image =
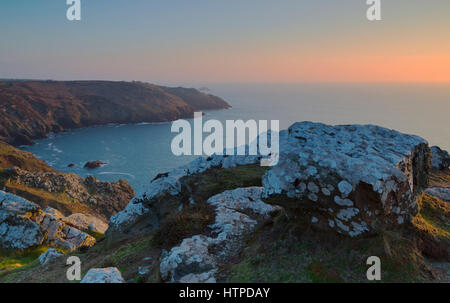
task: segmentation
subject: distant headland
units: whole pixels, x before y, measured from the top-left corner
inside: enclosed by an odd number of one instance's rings
[[[28,145],[33,144],[33,140],[44,138],[51,132],[59,132],[82,127],[115,123],[163,122],[192,117],[195,110],[224,109],[232,107],[226,102],[220,98],[193,88],[173,87],[165,87],[142,82],[86,81],[20,80],[0,80],[0,140],[15,145]]]

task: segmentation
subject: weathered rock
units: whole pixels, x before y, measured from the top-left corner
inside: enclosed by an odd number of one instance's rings
[[[16,250],[24,250],[28,248],[40,245],[44,240],[44,236],[40,229],[38,224],[31,219],[33,215],[39,214],[40,208],[36,205],[20,197],[1,191],[0,192],[0,248]]]
[[[26,186],[28,188],[42,190],[51,193],[67,196],[68,199],[72,199],[74,203],[52,203],[51,206],[61,212],[68,214],[81,212],[93,215],[102,219],[107,222],[111,216],[124,209],[127,204],[134,196],[134,192],[131,186],[125,180],[120,180],[117,182],[101,182],[97,179],[91,176],[84,179],[74,174],[55,172],[31,172],[15,167],[14,167],[8,170],[12,182]],[[50,206],[47,200],[34,201],[44,208]]]
[[[449,188],[439,187],[432,187],[434,188],[429,188],[425,190],[425,193],[430,194],[428,195],[434,196],[441,200],[446,202],[450,202],[450,186]]]
[[[95,244],[95,239],[83,232],[64,223],[60,213],[50,208],[48,213],[44,211],[36,204],[14,195],[6,192],[0,191],[0,248],[11,250],[24,250],[42,245],[46,245],[60,248],[65,250],[72,251],[82,247],[90,247]]]
[[[98,233],[104,234],[108,227],[108,225],[103,222],[99,219],[95,217],[78,213],[77,214],[73,214],[63,219],[63,222],[76,228],[80,230],[90,231]]]
[[[431,146],[432,154],[431,164],[434,169],[441,170],[448,169],[450,165],[450,156],[448,152],[439,148],[438,146],[433,146],[432,148]]]
[[[218,270],[213,270],[199,274],[189,274],[181,278],[179,282],[182,283],[216,283],[216,280],[214,276],[217,271]]]
[[[382,225],[397,225],[410,221],[417,211],[416,193],[420,192],[427,185],[430,159],[430,150],[425,140],[417,136],[401,134],[395,131],[372,125],[354,125],[332,126],[319,123],[303,122],[292,125],[288,131],[280,133],[281,147],[279,164],[268,171],[263,178],[264,201],[283,206],[295,217],[302,220],[306,213],[315,216],[314,225],[323,228],[336,230],[337,232],[353,236],[376,232],[377,228]]]
[[[218,267],[218,264],[238,253],[242,245],[242,237],[252,231],[258,222],[257,220],[267,218],[269,214],[280,208],[265,204],[261,199],[262,187],[251,187],[249,188],[241,188],[224,192],[211,198],[207,201],[210,205],[214,206],[216,215],[214,224],[211,225],[212,232],[210,236],[206,235],[197,235],[190,238],[184,239],[180,245],[172,248],[169,252],[165,252],[161,257],[160,272],[163,280],[175,282],[190,282],[194,283],[203,282],[215,282],[214,275]],[[250,212],[255,217],[253,218],[243,212],[244,211]]]
[[[43,265],[45,265],[53,262],[64,255],[64,254],[53,248],[50,248],[44,253],[40,255],[38,259],[40,264]]]
[[[105,283],[125,283],[125,282],[120,272],[117,268],[113,267],[109,267],[111,268],[94,269],[90,269],[81,281],[80,283],[88,283],[92,284]]]
[[[198,158],[186,165],[167,173],[160,175],[152,181],[142,197],[135,198],[129,203],[125,209],[110,218],[109,227],[107,234],[111,235],[119,232],[127,232],[137,224],[145,220],[149,221],[148,225],[157,226],[159,221],[164,213],[174,209],[178,209],[181,205],[181,199],[176,199],[177,196],[181,194],[182,188],[182,179],[186,177],[205,172],[207,170],[214,167],[230,168],[242,165],[246,165],[259,163],[261,156],[225,156],[215,155],[207,158]],[[168,200],[174,200],[175,204],[168,206]]]
[[[95,160],[97,161],[91,161],[87,162],[84,166],[84,168],[93,169],[101,167],[107,164],[106,162],[103,162],[99,160]]]

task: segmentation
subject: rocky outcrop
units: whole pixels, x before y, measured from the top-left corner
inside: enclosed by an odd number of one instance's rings
[[[107,234],[111,235],[117,232],[126,233],[135,228],[137,224],[144,222],[148,222],[144,225],[156,227],[163,217],[172,211],[182,207],[182,201],[188,191],[184,184],[184,180],[191,176],[202,173],[209,169],[217,167],[224,168],[229,168],[241,165],[246,165],[259,163],[261,157],[257,156],[221,156],[216,155],[206,158],[199,158],[184,166],[165,174],[161,174],[159,178],[155,178],[147,189],[142,197],[135,198],[126,206],[124,210],[111,217]]]
[[[80,283],[88,283],[92,284],[105,283],[125,283],[125,282],[120,272],[117,268],[113,267],[109,267],[111,268],[94,269],[90,269],[83,278]]]
[[[58,212],[49,210],[49,212],[44,211],[36,204],[19,197],[6,192],[0,191],[0,248],[8,250],[24,250],[44,245],[59,248],[66,251],[72,251],[84,247],[90,247],[95,244],[95,239],[89,235],[65,223],[60,216]]]
[[[103,234],[105,233],[108,227],[109,226],[96,217],[77,213],[78,214],[73,214],[69,216],[62,219],[65,223],[75,227],[78,229],[85,231],[88,231],[96,233]]]
[[[441,200],[446,202],[450,202],[450,187],[445,188],[443,187],[433,187],[425,190],[425,194],[426,193],[432,196],[436,197]]]
[[[39,256],[38,260],[41,265],[46,265],[51,263],[63,256],[65,255],[57,250],[58,249],[51,248],[44,253]]]
[[[97,161],[93,161],[87,162],[84,166],[84,168],[93,169],[101,167],[107,164],[106,162],[103,162],[99,160],[95,160]]]
[[[319,123],[303,122],[292,125],[287,132],[281,134],[281,148],[279,164],[269,170],[263,178],[264,200],[284,207],[295,217],[299,219],[309,215],[312,224],[320,228],[331,229],[352,237],[375,232],[379,227],[397,225],[409,222],[417,211],[416,195],[427,185],[431,154],[426,141],[416,136],[402,134],[395,131],[372,125],[355,125],[331,126]]]
[[[253,230],[259,221],[269,217],[269,214],[281,208],[274,207],[265,203],[261,200],[262,187],[251,187],[249,188],[240,188],[233,190],[224,192],[209,199],[207,203],[214,207],[215,211],[215,221],[210,227],[212,232],[207,235],[197,235],[183,240],[181,244],[164,253],[161,258],[160,270],[162,279],[166,281],[186,283],[215,282],[214,275],[218,269],[219,265],[239,253],[242,246],[242,238]]]
[[[217,97],[192,89],[162,87],[146,83],[136,82],[87,81],[0,81],[0,140],[15,145],[33,144],[32,140],[46,137],[50,132],[59,132],[75,128],[116,123],[164,122],[193,116],[194,111],[205,109],[220,109],[230,107],[225,101]]]
[[[124,209],[127,204],[134,196],[134,192],[131,186],[124,179],[117,182],[101,182],[97,179],[91,176],[84,179],[74,174],[55,172],[42,173],[40,172],[31,172],[15,167],[7,170],[7,173],[11,183],[6,187],[10,191],[34,201],[44,208],[50,206],[57,209],[66,215],[80,212],[98,217],[107,222],[111,216]],[[35,194],[37,189],[50,193],[50,197]],[[35,190],[26,190],[29,188]]]
[[[432,154],[431,164],[434,169],[441,170],[448,169],[450,165],[450,156],[448,152],[444,150],[443,150],[437,146],[433,146],[432,148],[431,146]]]

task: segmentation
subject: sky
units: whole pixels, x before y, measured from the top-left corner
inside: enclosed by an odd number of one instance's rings
[[[158,83],[272,82],[450,82],[450,0],[381,0],[382,21],[371,21],[366,20],[367,0],[136,0],[81,0],[81,21],[68,21],[66,17],[67,4],[65,0],[0,0],[0,78],[14,78],[72,80],[76,79],[137,80]]]

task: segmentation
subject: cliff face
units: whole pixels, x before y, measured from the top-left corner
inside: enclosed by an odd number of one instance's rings
[[[194,89],[159,87],[155,85],[137,82],[87,81],[1,81],[0,86],[0,139],[14,145],[33,144],[32,140],[45,137],[49,132],[58,132],[74,128],[114,123],[164,122],[183,118],[192,117],[194,111],[205,109],[221,109],[230,107],[225,101],[217,97],[203,93]]]

